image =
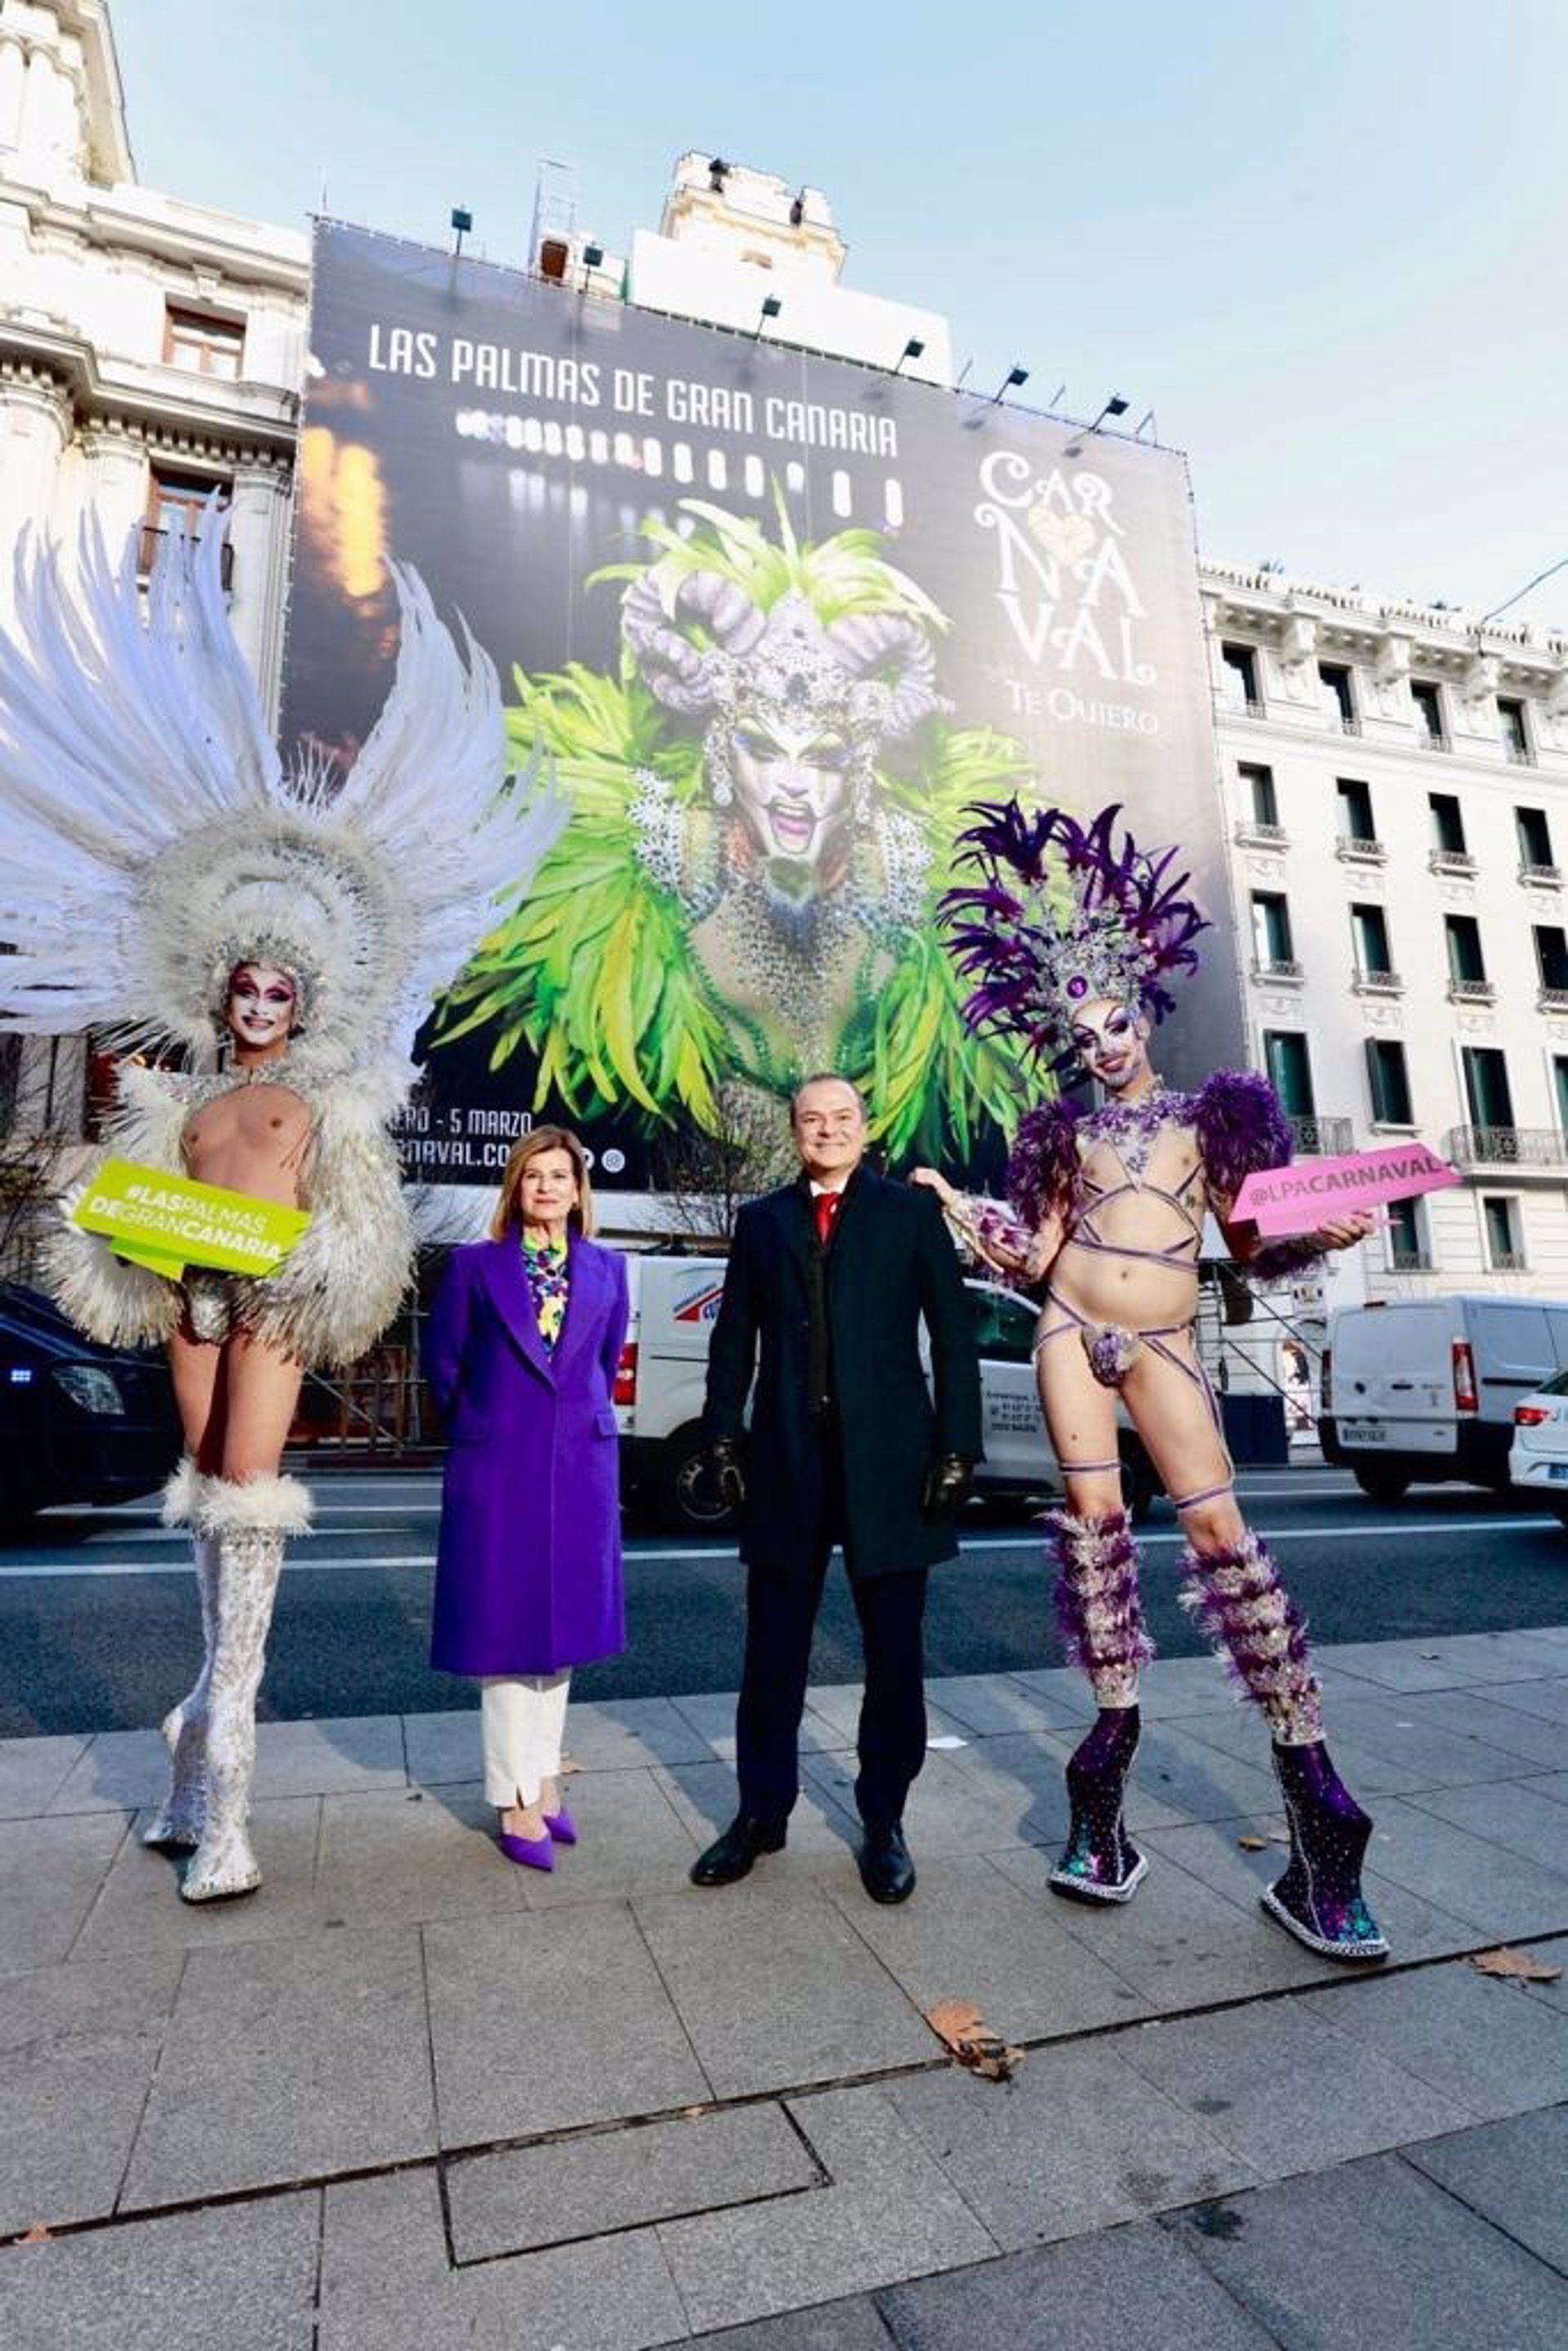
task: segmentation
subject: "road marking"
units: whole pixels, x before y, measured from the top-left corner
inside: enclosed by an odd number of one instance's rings
[[[1434,1535],[1562,1529],[1557,1517],[1521,1514],[1504,1519],[1437,1520],[1393,1526],[1380,1520],[1337,1526],[1254,1530],[1274,1544],[1369,1539],[1425,1540]],[[188,1559],[141,1562],[106,1559],[100,1562],[78,1558],[68,1562],[9,1562],[0,1565],[0,1585],[8,1580],[66,1580],[100,1576],[190,1575]],[[434,1566],[434,1552],[317,1557],[297,1544],[286,1557],[286,1573],[332,1573]],[[735,1548],[712,1545],[647,1550],[627,1549],[626,1562],[693,1562],[739,1564]],[[959,1544],[962,1555],[1004,1552],[1043,1552],[1043,1537],[1031,1535],[1009,1538],[967,1538]],[[1137,1539],[1145,1548],[1168,1548],[1186,1541],[1180,1530],[1141,1532]]]

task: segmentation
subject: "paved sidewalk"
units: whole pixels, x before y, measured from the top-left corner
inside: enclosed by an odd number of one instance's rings
[[[1505,1940],[1568,1964],[1568,1627],[1324,1651],[1335,1760],[1378,1819],[1367,1887],[1397,1955],[1391,1969],[1353,1980],[1292,1944],[1255,1906],[1283,1850],[1262,1731],[1206,1659],[1154,1667],[1130,1816],[1155,1865],[1133,1905],[1103,1914],[1051,1898],[1044,1879],[1066,1819],[1061,1769],[1089,1705],[1078,1677],[1057,1670],[933,1684],[932,1751],[908,1817],[921,1886],[902,1910],[867,1903],[851,1857],[853,1689],[812,1690],[804,1794],[787,1851],[735,1889],[697,1893],[685,1870],[731,1807],[732,1701],[712,1697],[576,1708],[569,1726],[581,1844],[546,1878],[500,1861],[477,1785],[477,1715],[416,1715],[263,1727],[256,1835],[268,1882],[247,1901],[191,1910],[136,1831],[163,1777],[152,1733],[0,1742],[0,2339],[9,2350],[441,2351],[619,2351],[696,2338],[757,2351],[1099,2351],[1547,2346],[1568,2342],[1568,1978],[1532,1987],[1481,1976],[1463,1956]],[[1010,2085],[977,2082],[947,2064],[922,2013],[943,1997],[970,1997],[1026,2056]]]

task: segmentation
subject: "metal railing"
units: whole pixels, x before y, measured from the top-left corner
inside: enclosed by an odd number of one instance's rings
[[[1353,977],[1353,987],[1359,995],[1391,996],[1403,994],[1405,984],[1401,975],[1390,968],[1369,969],[1358,968]]]
[[[1352,1149],[1352,1122],[1347,1116],[1322,1115],[1315,1113],[1288,1113],[1288,1119],[1296,1150],[1308,1155],[1329,1155],[1344,1153]]]
[[[1420,747],[1446,753],[1452,750],[1452,743],[1446,735],[1425,730],[1418,735],[1418,744]]]
[[[1524,862],[1519,867],[1518,877],[1521,883],[1536,886],[1556,888],[1561,886],[1562,879],[1561,868],[1554,863]]]
[[[1558,1129],[1521,1128],[1511,1124],[1464,1124],[1449,1130],[1445,1141],[1445,1155],[1456,1166],[1504,1165],[1558,1167],[1568,1165],[1568,1138]]]
[[[1473,876],[1477,869],[1477,860],[1469,851],[1440,848],[1434,848],[1428,852],[1428,869],[1435,872],[1446,872]]]
[[[1509,761],[1513,764],[1533,767],[1538,764],[1531,746],[1505,738],[1505,753]]]
[[[1568,1013],[1568,989],[1550,987],[1543,986],[1537,990],[1537,1009],[1542,1012],[1558,1014]]]
[[[1494,1251],[1490,1261],[1491,1270],[1502,1272],[1520,1272],[1528,1270],[1528,1261],[1524,1250],[1509,1249]]]
[[[1267,959],[1254,959],[1251,968],[1254,980],[1260,983],[1278,982],[1293,985],[1301,984],[1304,978],[1303,966],[1298,961],[1287,958],[1270,958]]]
[[[1423,1273],[1434,1270],[1435,1261],[1431,1252],[1423,1248],[1413,1249],[1393,1249],[1391,1253],[1391,1270],[1396,1273]]]
[[[1270,824],[1242,820],[1236,824],[1234,837],[1239,845],[1280,848],[1289,846],[1289,837],[1284,828],[1277,823]]]
[[[1343,860],[1381,863],[1386,861],[1386,847],[1374,836],[1342,835],[1336,838],[1335,854]]]
[[[1469,978],[1450,977],[1447,990],[1448,1000],[1455,1003],[1490,1004],[1495,1001],[1497,992],[1494,983],[1483,978]]]

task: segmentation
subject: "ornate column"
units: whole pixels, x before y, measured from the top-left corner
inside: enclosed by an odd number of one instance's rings
[[[128,533],[144,519],[147,505],[147,469],[145,443],[119,419],[106,418],[82,427],[77,438],[81,456],[80,512],[94,515],[111,555],[118,559]]]
[[[67,385],[48,371],[22,360],[0,360],[0,547],[13,548],[26,523],[44,528],[56,521],[61,459],[71,432],[71,402]],[[0,564],[0,615],[10,618],[13,608],[10,566]]]
[[[15,154],[20,151],[26,78],[26,54],[19,33],[9,26],[0,26],[0,147]]]
[[[234,563],[230,616],[236,636],[255,675],[268,718],[276,725],[279,695],[290,501],[290,475],[286,460],[252,453],[235,465],[230,537]]]

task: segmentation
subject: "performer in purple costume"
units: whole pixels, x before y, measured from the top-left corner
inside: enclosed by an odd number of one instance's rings
[[[1123,1791],[1139,1738],[1138,1671],[1153,1652],[1142,1618],[1135,1549],[1122,1502],[1116,1424],[1120,1395],[1179,1513],[1186,1537],[1181,1598],[1266,1717],[1290,1827],[1291,1862],[1262,1906],[1313,1951],[1354,1962],[1383,1959],[1388,1949],[1361,1893],[1360,1868],[1372,1824],[1337,1778],[1322,1739],[1321,1695],[1301,1621],[1264,1542],[1248,1529],[1237,1507],[1218,1406],[1196,1347],[1197,1268],[1205,1215],[1213,1211],[1235,1258],[1263,1280],[1298,1270],[1364,1238],[1371,1220],[1353,1214],[1294,1242],[1262,1249],[1254,1228],[1226,1221],[1246,1175],[1289,1160],[1291,1133],[1272,1089],[1259,1076],[1221,1071],[1193,1094],[1166,1089],[1149,1061],[1150,1029],[1175,1005],[1166,979],[1197,967],[1193,940],[1207,925],[1170,871],[1176,853],[1143,854],[1109,808],[1086,828],[1057,809],[1027,815],[1016,802],[973,810],[979,820],[962,839],[979,880],[946,899],[951,952],[974,989],[966,1008],[973,1026],[1009,1030],[1053,1070],[1084,1069],[1106,1098],[1088,1114],[1055,1100],[1022,1120],[1008,1171],[1010,1208],[963,1198],[934,1171],[922,1170],[963,1239],[1012,1281],[1045,1291],[1035,1354],[1041,1405],[1066,1486],[1066,1505],[1051,1520],[1059,1615],[1070,1657],[1089,1674],[1100,1712],[1067,1768],[1072,1825],[1051,1886],[1072,1898],[1115,1903],[1129,1899],[1148,1866],[1123,1826]]]

